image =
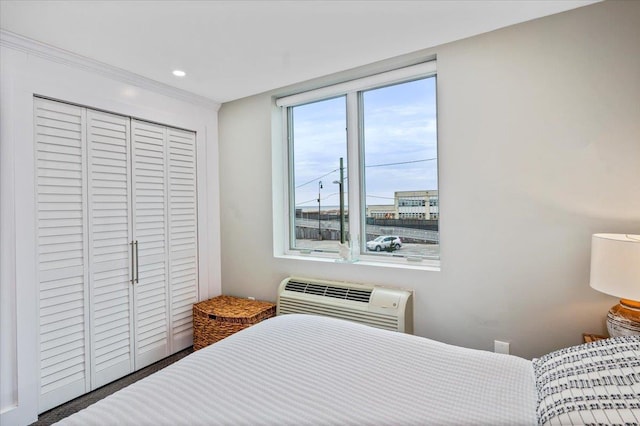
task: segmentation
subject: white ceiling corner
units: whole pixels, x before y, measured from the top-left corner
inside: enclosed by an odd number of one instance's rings
[[[593,3],[594,0],[549,0],[407,1],[196,1],[186,0],[146,1],[0,0],[0,28],[17,34],[218,102],[225,102],[490,31],[503,27]],[[187,71],[186,78],[176,78],[171,73],[175,68]]]

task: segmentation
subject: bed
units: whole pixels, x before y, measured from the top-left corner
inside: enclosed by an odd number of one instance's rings
[[[60,425],[326,425],[414,425],[475,424],[504,425],[567,424],[640,424],[640,339],[628,337],[596,342],[562,350],[532,361],[513,356],[457,347],[411,335],[377,329],[337,319],[306,315],[283,315],[264,321],[201,350],[61,421]]]

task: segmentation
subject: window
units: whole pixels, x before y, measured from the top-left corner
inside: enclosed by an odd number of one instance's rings
[[[343,192],[347,191],[344,171],[347,167],[346,108],[346,97],[342,96],[335,98],[289,108],[289,129],[295,144],[291,144],[292,176],[293,189],[292,198],[295,207],[294,230],[291,247],[295,249],[337,252],[340,239],[340,177],[342,173],[344,186]],[[343,207],[345,216],[348,210],[346,203]],[[344,224],[348,233],[348,224],[345,219]]]
[[[439,260],[437,128],[436,113],[436,84],[435,61],[425,63],[278,99],[276,104],[282,108],[285,126],[288,160],[286,175],[288,180],[287,237],[287,252],[336,257],[338,253],[344,257],[346,243],[350,246],[351,257],[377,261]],[[379,243],[392,240],[393,244]]]

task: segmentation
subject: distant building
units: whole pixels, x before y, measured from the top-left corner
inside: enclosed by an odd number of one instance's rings
[[[394,205],[367,205],[366,217],[382,219],[412,219],[435,220],[439,219],[439,203],[437,190],[425,190],[421,191],[396,191],[394,195]]]
[[[427,190],[425,191],[396,191],[394,196],[398,219],[426,219],[437,220],[439,216],[438,190]]]
[[[379,219],[396,219],[396,210],[395,205],[367,205],[366,216]]]

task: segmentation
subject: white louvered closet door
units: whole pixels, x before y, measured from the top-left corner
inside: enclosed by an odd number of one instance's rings
[[[166,153],[166,127],[135,120],[131,120],[132,134],[132,174],[134,207],[133,222],[137,261],[135,289],[135,368],[139,369],[163,358],[169,355],[168,282],[167,258],[168,252],[167,193],[166,170],[167,166]]]
[[[174,352],[192,344],[192,306],[198,300],[197,261],[197,217],[196,194],[196,154],[195,133],[176,129],[168,128],[169,181],[169,247],[170,297],[171,347]]]
[[[95,111],[87,110],[88,179],[88,204],[91,302],[90,307],[91,341],[91,388],[95,389],[129,373],[134,370],[133,299],[132,277],[133,272],[132,259],[131,194],[129,177],[130,173],[130,149],[129,118]]]
[[[42,99],[34,98],[34,106],[37,188],[37,234],[39,298],[40,379],[39,412],[47,410],[88,391],[90,386],[88,341],[89,337],[88,317],[85,312],[88,301],[88,267],[86,202],[85,147],[85,109]]]
[[[192,306],[198,299],[196,172],[196,133],[166,127],[54,101],[34,98],[35,143],[37,160],[37,253],[39,292],[40,391],[39,412],[45,411],[161,359],[192,344]]]

